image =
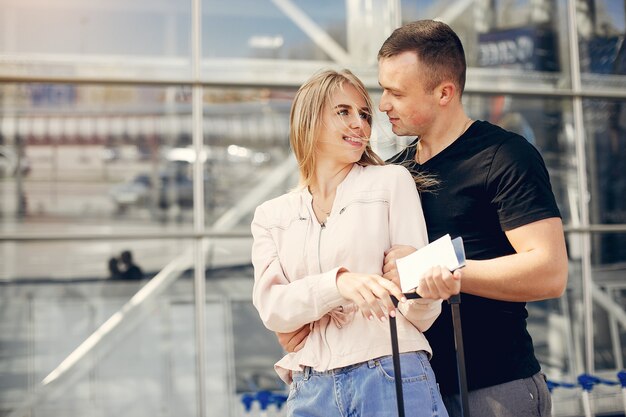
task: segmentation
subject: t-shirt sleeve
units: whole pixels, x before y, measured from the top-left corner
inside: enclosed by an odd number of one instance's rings
[[[487,188],[492,198],[491,202],[496,206],[502,230],[510,230],[537,221],[553,217],[561,217],[551,186],[548,172],[544,162],[537,149],[523,138],[518,136],[513,136],[503,142],[495,152],[487,180]]]

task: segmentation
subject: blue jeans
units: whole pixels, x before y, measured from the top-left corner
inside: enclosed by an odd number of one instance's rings
[[[386,356],[361,363],[323,372],[318,372],[306,367],[304,372],[294,372],[286,407],[288,417],[386,417],[398,415],[396,397],[392,356]],[[409,416],[430,417],[439,416],[448,417],[431,367],[426,353],[421,351],[400,354],[403,387],[405,415]]]

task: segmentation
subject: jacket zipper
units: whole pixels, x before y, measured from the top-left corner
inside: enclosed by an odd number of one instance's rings
[[[361,200],[356,200],[351,202],[346,206],[343,207],[339,212],[339,214],[342,214],[349,206],[354,204],[369,203],[381,202],[389,205],[389,201],[385,199],[363,199]]]
[[[322,269],[321,260],[321,243],[322,233],[323,231],[326,227],[325,223],[320,223],[320,230],[318,238],[318,260],[319,274],[323,273]]]

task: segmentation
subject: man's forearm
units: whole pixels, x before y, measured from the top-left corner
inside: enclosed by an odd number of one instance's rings
[[[504,301],[527,302],[560,297],[565,289],[567,282],[567,259],[548,259],[547,255],[541,256],[531,252],[525,252],[488,260],[468,260],[463,272],[462,292],[480,296]]]

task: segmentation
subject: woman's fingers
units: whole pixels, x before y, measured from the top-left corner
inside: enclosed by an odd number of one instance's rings
[[[361,294],[364,301],[359,307],[361,309],[365,311],[369,311],[369,315],[368,318],[371,319],[374,317],[379,318],[377,319],[382,320],[386,315],[381,307],[381,299],[377,294],[375,289],[368,286],[360,287]]]
[[[359,274],[345,272],[340,274],[337,279],[337,286],[341,295],[357,304],[364,316],[370,319],[377,318],[382,321],[388,316],[395,316],[395,307],[389,295],[392,295],[404,302],[405,298],[399,287],[392,282],[377,275]]]
[[[395,316],[395,307],[391,298],[390,295],[392,295],[401,301],[404,297],[399,288],[392,282],[380,277],[376,276],[371,288],[378,301],[378,305],[380,306],[381,312],[385,316],[377,316],[380,318],[390,316]]]
[[[395,282],[383,278],[376,281],[380,286],[384,288],[386,305],[390,311],[395,311],[395,307],[389,295],[394,296],[398,301],[402,302],[406,302],[406,297],[402,292],[400,288]]]

